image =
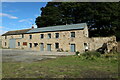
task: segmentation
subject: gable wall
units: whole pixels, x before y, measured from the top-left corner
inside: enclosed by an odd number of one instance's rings
[[[10,39],[14,39],[18,38],[21,39],[22,37],[22,35],[7,35],[7,38],[5,40],[5,36],[2,36],[2,47],[5,48],[9,48],[9,41]],[[6,41],[6,45],[5,47],[5,43]]]

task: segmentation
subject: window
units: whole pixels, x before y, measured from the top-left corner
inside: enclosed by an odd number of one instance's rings
[[[44,34],[41,34],[40,37],[42,40],[44,38]]]
[[[23,46],[27,46],[27,42],[23,42]]]
[[[71,37],[74,38],[75,36],[75,32],[71,32]]]
[[[7,36],[5,36],[5,39],[7,39]]]
[[[32,39],[32,35],[29,35],[29,39]]]
[[[34,43],[34,47],[37,47],[38,43]]]
[[[59,47],[59,43],[55,43],[55,48],[58,49]]]
[[[56,33],[55,36],[57,38],[59,38],[59,33]]]
[[[6,41],[5,43],[5,47],[7,45]]]
[[[84,43],[84,46],[87,46],[87,43]]]
[[[18,46],[20,46],[20,42],[18,42]]]
[[[85,51],[88,51],[88,45],[89,44],[85,43],[84,44]]]
[[[32,43],[29,43],[29,47],[32,48]]]
[[[48,37],[49,38],[51,38],[51,34],[49,32]]]
[[[24,38],[24,34],[22,34],[22,38]]]

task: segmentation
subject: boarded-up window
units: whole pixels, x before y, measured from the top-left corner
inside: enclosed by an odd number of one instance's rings
[[[23,45],[26,46],[27,46],[27,42],[23,42]]]

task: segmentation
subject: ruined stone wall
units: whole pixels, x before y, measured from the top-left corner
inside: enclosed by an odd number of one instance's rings
[[[110,36],[112,37],[97,37],[89,38],[88,42],[89,44],[89,49],[90,51],[95,50],[96,50],[101,47],[104,45],[102,44],[109,42],[109,41],[116,42],[116,37],[114,36]]]

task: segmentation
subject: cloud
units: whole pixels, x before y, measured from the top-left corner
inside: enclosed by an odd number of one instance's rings
[[[34,24],[34,26],[33,24],[34,28],[37,28],[37,25]]]
[[[1,26],[0,25],[0,29],[5,27]]]
[[[0,26],[0,31],[2,29],[9,30],[12,29],[4,26]]]
[[[21,19],[23,20],[19,20],[18,22],[23,22],[28,20],[25,19]]]
[[[0,35],[1,35],[7,32],[8,31],[2,30],[0,28]]]
[[[4,13],[0,13],[0,17],[7,17],[11,19],[17,19],[19,18],[14,16]]]
[[[6,33],[8,31],[10,31],[14,29],[10,28],[4,26],[0,26],[0,35]]]
[[[20,22],[29,22],[27,23],[32,24],[33,20],[34,19],[24,19],[17,21]]]

